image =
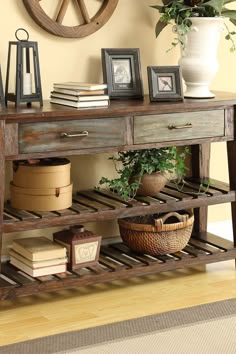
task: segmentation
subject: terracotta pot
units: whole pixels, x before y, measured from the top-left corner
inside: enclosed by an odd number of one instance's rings
[[[144,174],[142,178],[141,177],[141,182],[137,192],[137,195],[148,196],[154,196],[161,191],[164,187],[168,179],[168,173],[164,172],[157,171],[150,174]]]

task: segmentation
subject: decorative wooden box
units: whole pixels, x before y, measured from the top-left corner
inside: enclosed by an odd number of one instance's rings
[[[77,225],[70,227],[70,229],[60,231],[53,234],[54,241],[59,243],[67,248],[68,262],[68,270],[74,270],[85,267],[95,265],[98,261],[100,249],[101,241],[102,237],[94,234],[93,232],[84,229],[84,225]]]
[[[55,188],[67,186],[71,183],[70,178],[71,180],[70,174],[71,164],[69,160],[65,158],[44,158],[46,159],[31,160],[13,161],[13,185],[19,187],[37,189],[43,188],[44,189]]]
[[[53,211],[60,210],[68,208],[72,205],[72,184],[64,187],[42,189],[23,188],[15,186],[11,183],[10,186],[11,201],[11,205],[13,208],[29,210],[30,211]]]
[[[71,164],[69,160],[65,158],[45,158],[47,159],[30,160],[14,161],[13,166],[13,180],[10,184],[11,206],[18,209],[25,209],[31,211],[54,211],[69,208],[72,204],[72,184],[70,180],[70,170]]]

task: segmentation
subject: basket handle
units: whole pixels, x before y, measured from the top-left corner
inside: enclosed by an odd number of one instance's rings
[[[189,219],[189,215],[187,214],[180,214],[176,212],[171,212],[166,214],[161,218],[155,219],[155,225],[156,231],[162,231],[164,224],[167,220],[169,218],[173,216],[175,216],[179,221],[183,223],[182,225],[186,224],[188,219]]]

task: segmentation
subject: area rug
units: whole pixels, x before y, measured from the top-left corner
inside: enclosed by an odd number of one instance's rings
[[[74,354],[78,353],[87,354],[102,354],[106,353],[113,354],[144,354],[148,353],[163,354],[182,354],[186,353],[195,354],[220,354],[224,353],[231,354],[236,353],[236,337],[235,333],[236,325],[236,299],[230,299],[228,300],[211,303],[144,317],[128,320],[111,324],[51,336],[0,347],[0,354]]]

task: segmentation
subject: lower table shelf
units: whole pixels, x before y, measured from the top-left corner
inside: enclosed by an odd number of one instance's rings
[[[172,254],[154,257],[143,255],[138,255],[129,250],[124,244],[119,242],[101,247],[99,262],[96,266],[81,269],[76,271],[36,278],[32,278],[17,269],[8,262],[2,263],[2,267],[0,277],[0,298],[1,300],[30,295],[42,292],[49,292],[81,286],[86,286],[92,284],[106,282],[157,273],[163,271],[176,270],[181,268],[217,262],[236,258],[236,249],[233,242],[224,239],[209,233],[203,233],[200,235],[194,235],[190,240],[187,246],[182,251]]]

